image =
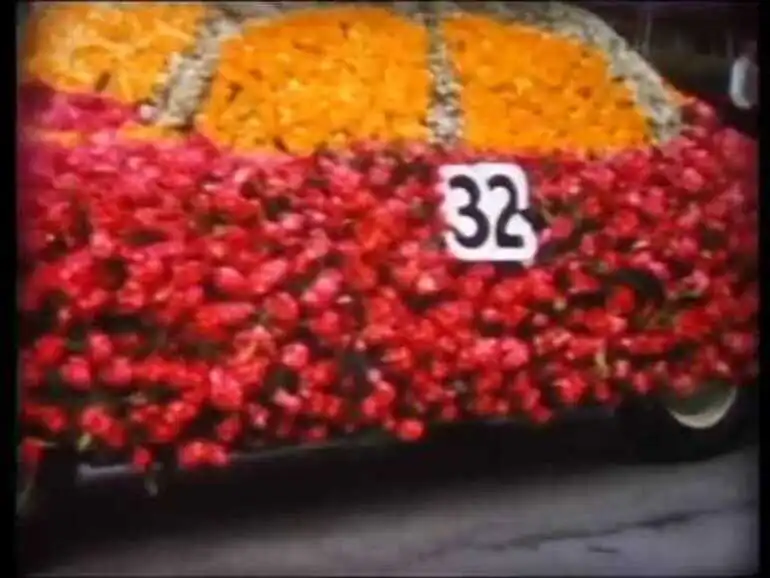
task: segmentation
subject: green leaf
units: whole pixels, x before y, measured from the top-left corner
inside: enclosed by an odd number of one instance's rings
[[[83,434],[78,440],[77,444],[77,448],[78,452],[83,452],[87,450],[92,445],[93,439],[90,434]]]

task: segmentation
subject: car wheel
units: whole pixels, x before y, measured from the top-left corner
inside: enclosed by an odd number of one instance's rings
[[[48,512],[57,505],[65,505],[77,486],[77,461],[74,454],[66,452],[55,452],[45,458],[37,469],[25,466],[20,459],[17,466],[16,485],[16,519],[22,524],[30,523],[40,515],[43,511]]]
[[[713,382],[704,385],[691,395],[686,397],[668,393],[648,399],[636,400],[621,410],[620,420],[636,453],[647,459],[666,461],[676,461],[705,459],[734,449],[747,440],[756,421],[757,401],[757,388],[753,386],[742,386]]]
[[[37,495],[35,486],[37,477],[35,471],[25,465],[21,460],[17,460],[16,481],[16,514],[17,520],[24,522],[31,518],[32,514],[35,510],[36,499]]]

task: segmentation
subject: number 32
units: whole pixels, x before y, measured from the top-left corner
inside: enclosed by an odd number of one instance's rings
[[[439,170],[441,191],[443,195],[443,212],[449,226],[445,239],[450,252],[461,261],[501,261],[528,262],[534,259],[537,249],[537,236],[531,224],[522,213],[529,205],[529,188],[525,173],[518,165],[503,163],[481,163],[470,165],[444,165]]]

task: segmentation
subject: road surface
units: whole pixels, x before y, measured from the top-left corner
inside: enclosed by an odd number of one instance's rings
[[[24,545],[29,571],[39,575],[316,575],[717,575],[753,573],[758,567],[758,450],[754,445],[712,460],[695,464],[651,465],[628,459],[611,424],[564,426],[538,435],[505,428],[466,432],[422,446],[318,452],[239,464],[227,473],[190,475],[155,500],[144,495],[136,478],[86,475],[81,492],[69,505],[69,515],[36,530],[38,534]]]

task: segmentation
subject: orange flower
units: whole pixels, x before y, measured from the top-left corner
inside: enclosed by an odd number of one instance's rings
[[[295,152],[306,152],[322,144],[343,145],[351,139],[367,138],[392,139],[424,139],[429,135],[425,124],[429,102],[430,82],[427,64],[427,32],[423,27],[387,10],[378,8],[343,8],[319,10],[300,10],[268,22],[254,22],[245,26],[242,34],[225,42],[208,100],[195,123],[204,134],[239,149],[271,149],[283,147]]]
[[[602,52],[573,40],[523,25],[504,23],[489,17],[463,14],[452,17],[442,22],[442,30],[461,88],[460,100],[464,117],[464,141],[473,146],[496,149],[530,149],[544,151],[559,149],[599,150],[641,145],[649,141],[647,121],[635,104],[631,93],[625,85],[611,78],[606,57]]]
[[[170,55],[184,50],[194,42],[195,31],[206,10],[199,4],[136,3],[117,8],[97,3],[61,3],[48,6],[40,10],[30,22],[22,60],[23,75],[28,79],[37,79],[57,89],[73,91],[101,91],[124,102],[134,102],[150,98],[163,79]]]

